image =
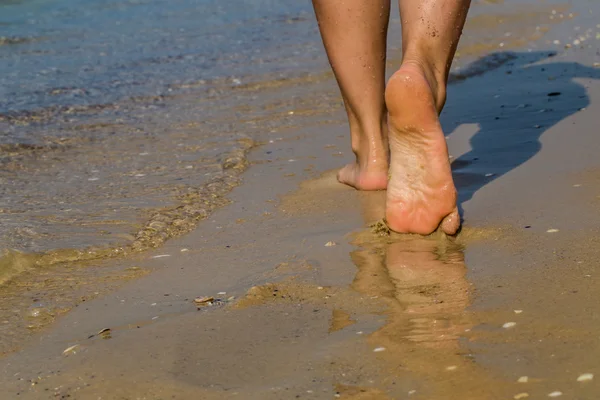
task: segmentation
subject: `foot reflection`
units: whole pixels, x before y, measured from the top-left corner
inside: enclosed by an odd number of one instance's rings
[[[387,304],[386,323],[368,337],[373,348],[386,348],[377,356],[386,362],[386,372],[390,372],[390,381],[414,373],[418,381],[427,386],[420,388],[427,393],[426,398],[448,398],[448,390],[452,390],[452,397],[486,399],[486,386],[491,383],[487,375],[469,356],[460,339],[472,326],[470,315],[466,309],[470,302],[470,284],[466,278],[463,247],[446,237],[427,237],[408,235],[398,235],[382,238],[370,233],[357,235],[354,243],[360,248],[351,254],[358,271],[352,285],[355,290],[370,297],[377,297]],[[363,195],[363,215],[368,223],[376,221],[381,209],[381,200],[375,196]]]

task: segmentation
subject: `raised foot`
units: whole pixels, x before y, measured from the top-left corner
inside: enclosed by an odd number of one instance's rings
[[[388,123],[388,130],[391,155],[390,170],[390,180],[388,184],[386,211],[387,223],[392,230],[402,233],[430,234],[439,227],[447,234],[452,235],[456,233],[460,225],[460,219],[456,205],[457,196],[451,173],[447,147],[443,132],[439,122],[434,93],[423,69],[417,64],[405,63],[391,78],[386,89],[385,100],[389,112]]]
[[[337,178],[339,182],[353,187],[359,190],[369,191],[374,190],[385,190],[388,184],[388,174],[386,169],[373,171],[364,171],[355,163],[349,164],[342,168],[338,173]]]

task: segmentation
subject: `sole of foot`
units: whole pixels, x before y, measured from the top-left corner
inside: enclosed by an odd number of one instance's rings
[[[431,234],[439,228],[448,235],[455,235],[459,228],[460,219],[456,205],[457,194],[452,178],[447,146],[439,120],[433,91],[424,71],[418,64],[404,63],[388,82],[385,95],[386,103],[389,112],[388,121],[388,132],[391,155],[390,172],[386,203],[386,219],[390,229],[402,233]]]

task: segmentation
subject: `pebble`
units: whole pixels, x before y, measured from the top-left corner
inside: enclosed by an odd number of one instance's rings
[[[143,174],[139,173],[141,174],[136,174],[133,176],[138,177],[143,177],[147,174]]]
[[[527,383],[528,381],[528,376],[522,376],[516,381],[519,383]]]
[[[457,369],[457,366],[449,366],[445,368],[447,369],[445,370],[449,371],[453,371]]]
[[[155,259],[169,257],[171,256],[168,254],[163,254],[161,255],[157,255],[150,258]]]
[[[187,252],[190,250],[186,248],[183,248],[179,251],[183,252]]]
[[[217,293],[219,294],[217,295],[226,295],[226,292],[222,291]]]
[[[416,390],[411,390],[407,393],[410,395],[412,395],[416,393]]]
[[[520,314],[524,311],[522,310],[514,310],[514,313],[516,314]]]
[[[337,244],[336,242],[330,241],[326,243],[325,246],[325,247],[329,247],[336,246]]]
[[[377,352],[382,352],[386,350],[386,348],[384,347],[380,347],[376,348],[372,351]]]
[[[508,322],[504,324],[503,325],[502,327],[506,329],[511,328],[515,326],[516,326],[516,322]]]
[[[62,354],[65,355],[75,354],[80,346],[77,344],[72,346],[71,346],[64,350]]]
[[[581,375],[577,378],[577,379],[578,382],[582,382],[589,381],[593,380],[594,375],[591,373],[585,373]]]
[[[548,397],[558,397],[562,396],[563,393],[559,391],[555,391],[553,392],[549,394],[548,393]]]
[[[555,233],[560,231],[557,229],[550,229],[546,231],[548,232],[546,233]]]
[[[528,398],[529,396],[529,394],[525,392],[521,393],[520,393],[514,396],[514,399],[521,399]]]
[[[206,305],[212,305],[213,301],[214,303],[214,298],[210,296],[205,296],[203,297],[198,297],[194,299],[194,303],[199,307]]]
[[[96,177],[91,177],[93,178],[88,178],[88,181],[96,181],[100,179]]]

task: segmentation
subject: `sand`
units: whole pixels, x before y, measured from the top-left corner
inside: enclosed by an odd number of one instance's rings
[[[335,169],[351,158],[345,125],[337,124],[304,126],[284,132],[250,152],[250,167],[243,175],[243,184],[230,192],[230,204],[215,211],[191,233],[169,241],[158,249],[119,262],[123,268],[134,264],[148,272],[103,295],[86,301],[23,344],[21,350],[0,359],[2,398],[153,399],[289,399],[293,398],[408,399],[495,399],[556,397],[598,399],[600,388],[587,374],[598,374],[600,314],[598,267],[600,236],[600,170],[597,153],[600,142],[597,130],[600,103],[599,41],[595,39],[598,7],[582,0],[569,23],[558,24],[534,49],[520,48],[486,70],[456,81],[450,86],[448,104],[443,116],[465,225],[457,238],[389,235],[369,227],[383,217],[383,193],[360,193],[335,183]],[[595,32],[583,45],[562,49],[552,44],[556,36],[571,42],[588,29]],[[216,301],[197,307],[194,298],[212,296]],[[110,337],[97,333],[110,327]]]

